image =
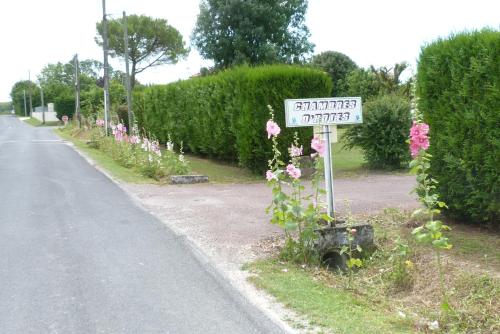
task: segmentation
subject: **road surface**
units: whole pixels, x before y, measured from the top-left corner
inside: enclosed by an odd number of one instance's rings
[[[176,333],[281,333],[280,329],[262,313],[249,304],[222,279],[215,270],[195,256],[189,245],[158,220],[137,206],[120,188],[91,166],[48,128],[33,128],[10,116],[0,116],[0,333],[115,333],[119,334]]]

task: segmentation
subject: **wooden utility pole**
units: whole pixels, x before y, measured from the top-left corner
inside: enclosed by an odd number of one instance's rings
[[[104,112],[105,128],[106,134],[108,134],[109,118],[110,107],[109,84],[109,75],[108,52],[108,31],[106,9],[105,4],[105,0],[102,0],[103,14],[103,32],[102,34],[103,38],[104,68]]]
[[[131,86],[129,68],[129,60],[128,37],[128,29],[126,12],[123,10],[123,18],[124,38],[125,60],[126,71],[125,73],[126,75],[125,80],[127,92],[127,99],[128,121],[128,131],[130,135],[133,125],[133,120],[132,105]]]
[[[28,75],[29,91],[28,89],[29,97],[30,113],[30,117],[32,117],[33,108],[32,101],[32,87],[30,77],[30,71],[28,71]]]
[[[75,87],[75,92],[76,96],[75,97],[75,115],[80,129],[81,127],[81,123],[80,102],[80,92],[79,71],[79,64],[78,55],[77,53],[74,57],[74,67]]]
[[[26,90],[23,90],[24,104],[24,114],[26,118],[27,116],[27,107],[26,94]]]

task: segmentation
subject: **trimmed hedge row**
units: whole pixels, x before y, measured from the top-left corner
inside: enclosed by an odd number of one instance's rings
[[[282,65],[272,65],[253,68],[241,67],[225,71],[212,76],[196,78],[166,85],[151,86],[134,95],[136,117],[140,126],[158,138],[161,142],[165,142],[170,134],[175,143],[183,142],[186,151],[229,161],[233,161],[256,172],[264,172],[267,168],[267,160],[272,157],[271,141],[267,139],[265,125],[269,117],[267,105],[271,105],[275,111],[275,118],[282,130],[280,143],[282,152],[287,152],[287,146],[293,141],[293,132],[297,130],[306,150],[310,147],[309,142],[312,136],[312,128],[285,128],[284,99],[289,98],[326,97],[331,92],[332,84],[327,74],[314,69]]]
[[[424,48],[421,53],[418,67],[417,86],[417,93],[419,97],[419,108],[424,114],[425,121],[429,123],[431,140],[430,152],[433,156],[431,163],[431,174],[440,182],[437,190],[449,207],[448,213],[457,218],[473,222],[487,222],[498,225],[500,216],[500,31],[484,30],[479,32],[468,32],[459,34],[444,40],[439,40]]]

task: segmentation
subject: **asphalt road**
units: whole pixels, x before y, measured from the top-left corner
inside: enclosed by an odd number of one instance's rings
[[[107,333],[132,333],[136,334],[157,333],[282,333],[263,313],[250,305],[221,278],[214,269],[199,259],[187,243],[155,218],[137,206],[120,188],[91,166],[72,149],[47,128],[33,128],[10,116],[0,116],[0,333]]]

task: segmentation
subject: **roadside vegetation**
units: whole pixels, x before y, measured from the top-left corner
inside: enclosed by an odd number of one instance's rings
[[[67,137],[74,138],[76,142],[83,141],[88,145],[89,149],[97,150],[104,153],[118,165],[142,176],[162,183],[167,182],[167,178],[171,175],[184,175],[188,173],[190,169],[188,163],[185,159],[181,147],[178,153],[175,152],[173,143],[167,141],[166,149],[162,150],[158,141],[145,135],[141,135],[136,129],[133,129],[128,136],[126,127],[120,123],[111,127],[113,135],[106,136],[104,126],[104,120],[97,120],[94,124],[90,123],[81,128],[70,125],[59,129],[59,133]],[[131,178],[134,180],[142,180],[142,178]],[[111,168],[116,171],[122,169]]]
[[[57,126],[61,125],[61,122],[59,121],[46,121],[45,124],[41,124],[43,123],[39,120],[33,117],[32,117],[22,120],[26,123],[36,127],[45,126]]]
[[[350,285],[348,276],[340,272],[331,271],[318,265],[305,265],[283,260],[276,250],[268,257],[249,264],[244,267],[250,274],[249,280],[259,288],[266,290],[281,303],[296,312],[309,322],[310,328],[317,327],[324,333],[366,334],[370,333],[493,333],[500,331],[500,321],[498,317],[500,310],[500,239],[497,232],[468,226],[454,225],[448,235],[455,245],[442,259],[451,311],[444,312],[441,308],[441,290],[432,247],[417,244],[411,234],[412,228],[420,223],[411,218],[411,214],[394,209],[388,209],[378,215],[369,217],[355,217],[359,219],[366,219],[374,226],[377,249],[355,273]],[[402,245],[407,245],[409,250],[406,255]],[[297,327],[303,326],[302,322],[296,322]]]

